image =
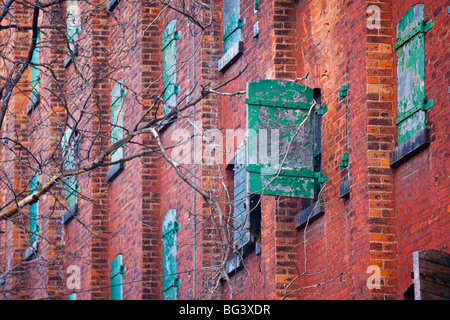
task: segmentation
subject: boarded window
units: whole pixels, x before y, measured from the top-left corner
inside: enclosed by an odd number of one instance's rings
[[[398,128],[398,143],[400,144],[406,141],[419,132],[425,129],[426,125],[425,116],[425,111],[427,107],[425,93],[425,61],[424,50],[425,34],[429,29],[431,25],[425,25],[424,18],[424,4],[418,4],[410,9],[403,17],[400,21],[397,27],[397,38],[395,46],[397,55],[398,99],[398,117],[396,121]]]
[[[123,139],[124,135],[124,124],[123,120],[124,116],[124,99],[126,94],[126,90],[123,84],[123,80],[118,80],[115,84],[111,94],[111,143],[113,144]],[[111,161],[117,161],[123,159],[123,145],[121,147],[115,150],[111,155]]]
[[[65,131],[61,142],[63,161],[63,167],[64,171],[69,171],[78,169],[78,150],[80,142],[79,135],[70,128]],[[66,190],[65,196],[68,210],[74,215],[77,211],[78,199],[78,195],[80,188],[78,184],[78,180],[77,175],[72,175],[64,180],[65,192]]]
[[[250,195],[247,190],[246,152],[245,145],[237,150],[234,160],[234,188],[233,225],[234,229],[233,236],[234,245],[237,250],[245,248],[248,245],[255,242],[259,238],[260,232],[260,221],[261,217],[260,200],[260,195]]]
[[[242,40],[242,31],[243,21],[240,14],[240,0],[223,0],[223,21],[224,33],[223,37],[224,49],[225,53],[228,51],[240,41]]]
[[[126,271],[126,268],[124,267],[123,258],[122,254],[118,254],[114,259],[111,266],[111,273],[110,277],[111,283],[111,300],[122,300],[123,298],[123,275]]]
[[[318,184],[324,181],[327,177],[321,177],[320,166],[317,166],[314,157],[316,153],[315,136],[319,134],[315,129],[314,114],[312,110],[314,94],[312,89],[290,81],[268,80],[260,80],[248,84],[247,96],[248,130],[248,162],[247,167],[249,183],[249,193],[298,197],[313,199],[317,199]]]
[[[243,52],[242,29],[245,22],[241,17],[240,12],[240,0],[223,0],[223,34],[224,54],[218,62],[218,70],[222,72],[226,70],[237,58],[241,56]]]
[[[69,49],[73,52],[75,52],[79,34],[81,29],[81,25],[79,5],[78,0],[68,0],[67,3],[67,17],[66,21],[67,33],[67,40],[69,45]]]
[[[177,222],[177,211],[174,209],[170,209],[166,214],[163,220],[162,231],[162,236],[161,234],[162,242],[163,268],[163,277],[162,290],[163,300],[177,300],[177,289],[180,284],[180,280],[177,276],[177,233],[181,226]]]
[[[177,105],[177,94],[179,90],[177,85],[176,46],[176,41],[179,37],[179,33],[176,29],[176,19],[169,21],[163,33],[162,49],[163,63],[163,91],[164,89],[163,98],[164,102],[163,113],[166,114],[170,113]]]
[[[39,201],[36,201],[29,206],[29,228],[30,240],[30,244],[32,247],[34,243],[38,241],[38,234],[40,230],[39,221]],[[39,175],[37,172],[32,178],[29,185],[29,194],[32,194],[40,189],[39,179]]]

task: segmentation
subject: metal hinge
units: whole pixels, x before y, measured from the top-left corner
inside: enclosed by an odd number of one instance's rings
[[[347,167],[348,167],[349,163],[349,155],[348,153],[341,156],[340,168],[341,170]]]

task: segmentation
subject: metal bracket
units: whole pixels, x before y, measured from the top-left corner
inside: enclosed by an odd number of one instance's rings
[[[318,178],[318,182],[320,183],[324,183],[324,182],[328,181],[328,173],[326,173],[326,174],[322,176],[323,175],[319,172],[315,172],[314,174],[315,178]]]
[[[327,105],[324,105],[323,107],[317,110],[317,115],[324,115],[327,111]]]
[[[433,20],[431,20],[427,23],[423,22],[423,24],[411,30],[407,35],[402,38],[397,40],[394,47],[395,50],[399,49],[402,46],[415,36],[420,33],[426,33],[432,29],[433,25]]]
[[[402,122],[418,111],[423,110],[421,111],[426,111],[430,109],[434,104],[434,99],[432,99],[427,102],[419,106],[413,108],[409,110],[405,113],[398,117],[396,121],[396,125],[400,124]]]
[[[230,27],[231,30],[226,30],[223,36],[223,38],[222,40],[224,41],[229,37],[238,29],[242,29],[242,28],[245,24],[245,19],[239,18],[234,26]]]

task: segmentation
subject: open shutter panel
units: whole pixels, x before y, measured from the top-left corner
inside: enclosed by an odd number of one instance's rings
[[[41,79],[40,78],[40,71],[39,67],[36,67],[32,66],[31,69],[31,90],[32,98],[37,94],[39,93],[39,87]],[[40,52],[39,45],[41,33],[39,31],[38,34],[36,44],[36,46],[33,52],[31,63],[35,64],[39,64],[40,62]]]
[[[248,118],[248,161],[247,170],[249,174],[249,193],[254,193],[270,195],[279,195],[315,199],[315,185],[323,180],[320,172],[315,172],[314,161],[314,139],[313,112],[301,127],[313,102],[313,89],[304,86],[290,81],[268,80],[260,80],[248,84],[247,110]]]
[[[118,254],[113,261],[111,267],[111,273],[110,277],[111,281],[111,300],[122,300],[123,298],[123,275],[126,271],[126,268],[124,267],[122,254]]]
[[[163,57],[163,88],[164,92],[163,97],[165,103],[163,110],[164,114],[168,114],[177,104],[177,94],[179,90],[177,85],[176,64],[176,41],[180,35],[176,29],[176,20],[174,19],[168,23],[163,33],[163,41],[162,45]]]
[[[180,284],[177,275],[177,236],[176,234],[180,227],[180,226],[177,222],[177,211],[174,209],[170,209],[166,214],[163,221],[162,232],[162,243],[163,265],[163,281],[162,288],[163,300],[177,300],[177,288]]]
[[[425,90],[425,70],[424,43],[425,39],[424,35],[429,27],[424,24],[424,8],[423,4],[418,4],[410,9],[401,20],[397,28],[397,39],[395,47],[397,54],[398,99],[398,117],[396,123],[398,126],[398,140],[399,144],[407,140],[420,131],[424,129],[426,125],[425,118],[426,103]]]
[[[234,220],[234,243],[237,249],[244,247],[250,240],[249,225],[248,208],[249,206],[246,179],[247,174],[246,170],[245,151],[245,146],[237,150],[234,161],[234,214],[233,212]]]
[[[242,27],[244,22],[241,17],[240,12],[240,0],[223,0],[223,13],[224,33],[223,37],[224,47],[224,51],[226,52],[232,48],[237,42],[241,41],[242,37]]]

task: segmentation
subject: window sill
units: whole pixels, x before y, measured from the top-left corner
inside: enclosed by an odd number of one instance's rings
[[[33,111],[38,105],[40,101],[40,95],[38,92],[37,95],[36,93],[28,104],[27,107],[27,113],[28,115],[32,113]]]
[[[342,183],[341,181],[340,188],[340,198],[344,199],[348,199],[350,195],[350,182],[348,176]]]
[[[238,272],[238,271],[242,269],[243,265],[243,263],[240,255],[236,253],[234,253],[232,258],[228,261],[225,268],[226,268],[227,275],[231,276]]]
[[[310,223],[318,218],[323,215],[325,211],[324,210],[323,202],[324,201],[320,200],[314,202],[309,206],[296,215],[294,219],[295,223],[295,228],[298,230],[305,228],[308,223]]]
[[[78,204],[76,204],[72,206],[67,213],[66,212],[62,218],[62,224],[67,224],[71,221],[72,221],[74,217],[78,215]]]
[[[424,129],[416,134],[406,141],[399,145],[394,149],[390,153],[390,167],[396,167],[403,163],[416,154],[420,151],[427,147],[431,142],[430,133],[428,129]]]
[[[239,41],[228,50],[222,57],[219,61],[218,64],[218,68],[219,72],[223,72],[227,69],[242,55],[243,51],[243,41]]]
[[[26,261],[30,260],[33,256],[37,256],[37,254],[39,250],[39,245],[38,241],[36,241],[31,245],[29,246],[25,252],[24,257],[24,258]]]
[[[112,165],[107,174],[107,181],[110,182],[116,178],[124,169],[124,164],[123,162],[119,162],[119,163]]]
[[[75,46],[74,50],[71,55],[69,52],[64,58],[63,60],[63,64],[64,68],[67,68],[72,62],[73,58],[77,56],[78,54],[78,43],[76,43]]]

